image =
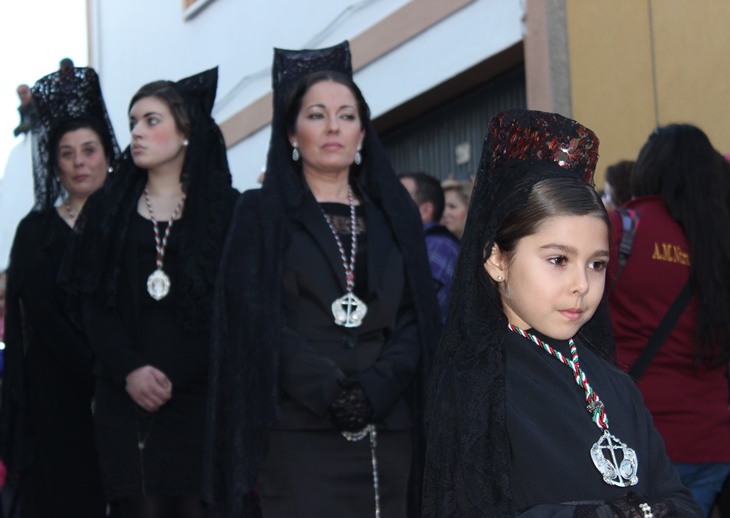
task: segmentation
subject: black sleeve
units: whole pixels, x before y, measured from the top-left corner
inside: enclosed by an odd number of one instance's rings
[[[66,315],[64,309],[59,307],[57,298],[53,296],[54,285],[52,280],[35,278],[28,279],[22,290],[20,297],[24,312],[24,322],[43,342],[49,344],[48,352],[53,355],[56,361],[71,373],[82,374],[89,374],[92,369],[92,351],[82,332],[73,325]],[[46,285],[44,281],[52,283]]]
[[[362,385],[375,411],[374,415],[375,419],[384,417],[402,396],[414,378],[421,356],[421,346],[418,328],[416,312],[411,293],[406,284],[396,319],[396,324],[394,330],[388,337],[375,363],[355,376],[356,380]]]
[[[10,471],[19,471],[25,467],[29,458],[29,422],[26,379],[25,381],[25,345],[22,321],[22,312],[17,285],[21,284],[22,273],[18,267],[18,251],[23,248],[17,232],[10,254],[10,263],[7,275],[4,336],[5,346],[3,354],[2,404],[0,408],[0,457]]]
[[[88,337],[97,358],[96,375],[111,380],[123,386],[125,385],[127,375],[138,368],[149,364],[141,355],[132,349],[131,339],[116,308],[93,303],[87,303],[84,308],[84,322]]]
[[[12,279],[12,291],[22,309],[22,316],[18,312],[17,317],[25,330],[32,334],[33,339],[47,345],[46,350],[58,364],[73,374],[90,375],[92,366],[92,352],[84,334],[68,317],[66,305],[66,295],[57,283],[58,272],[62,250],[54,246],[46,247],[51,235],[60,240],[51,223],[56,216],[52,211],[43,213],[32,213],[19,224],[11,254],[11,267],[9,275]]]
[[[515,513],[515,516],[521,518],[572,518],[574,515],[577,507],[576,505],[562,504],[545,504],[541,505],[537,505]],[[612,514],[608,514],[605,518],[612,518]]]
[[[317,415],[323,417],[340,389],[337,380],[346,378],[344,374],[331,359],[323,355],[308,343],[306,339],[288,327],[284,325],[281,335],[279,374],[279,386],[290,397],[303,405]]]

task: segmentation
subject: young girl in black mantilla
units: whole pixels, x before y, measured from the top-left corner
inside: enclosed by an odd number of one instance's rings
[[[434,368],[431,387],[429,432],[424,491],[423,517],[502,516],[556,517],[629,517],[702,516],[701,511],[677,476],[633,381],[614,366],[612,337],[604,295],[609,249],[609,221],[604,207],[592,184],[599,143],[594,133],[576,122],[551,113],[514,111],[498,115],[491,121],[467,221],[446,327]]]

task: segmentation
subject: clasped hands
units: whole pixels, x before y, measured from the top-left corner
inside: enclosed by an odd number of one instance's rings
[[[155,412],[168,402],[172,396],[172,383],[164,373],[151,365],[147,365],[136,369],[126,376],[126,384],[125,388],[130,397],[142,408],[149,412]]]
[[[349,379],[337,380],[340,387],[340,391],[330,406],[329,411],[332,421],[336,428],[341,431],[352,432],[360,431],[367,426],[373,418],[374,410],[364,390],[360,384],[353,380]]]

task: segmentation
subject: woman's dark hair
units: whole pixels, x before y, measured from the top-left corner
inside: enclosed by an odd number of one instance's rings
[[[319,71],[304,76],[300,80],[294,87],[288,98],[284,119],[288,136],[295,134],[297,117],[301,108],[302,99],[313,85],[323,81],[330,81],[341,84],[348,88],[353,95],[356,101],[358,114],[362,128],[366,128],[370,120],[370,110],[360,90],[350,76],[339,72],[329,71]]]
[[[655,129],[642,148],[632,171],[631,184],[634,196],[659,195],[672,216],[682,227],[689,243],[691,263],[690,274],[699,302],[696,332],[696,361],[707,359],[725,360],[730,356],[730,256],[730,210],[728,206],[730,182],[724,158],[715,150],[706,134],[697,127],[686,124],[673,124]]]
[[[192,115],[189,111],[189,108],[177,86],[174,82],[165,80],[159,80],[143,85],[134,95],[129,103],[128,112],[130,112],[134,104],[141,99],[149,97],[154,97],[158,98],[167,104],[173,116],[178,130],[187,137],[190,137],[191,131],[191,123]]]
[[[600,197],[593,187],[580,178],[562,177],[543,179],[536,183],[532,189],[525,205],[508,216],[496,234],[495,242],[508,261],[512,259],[519,241],[523,238],[534,234],[538,231],[541,224],[548,218],[557,216],[586,215],[598,217],[604,222],[610,232],[610,221],[604,205]],[[508,207],[510,202],[506,200]],[[520,191],[516,188],[514,192]]]
[[[49,138],[49,149],[52,159],[52,164],[56,169],[58,166],[58,146],[63,136],[70,132],[82,129],[88,129],[92,131],[97,135],[102,146],[107,160],[111,161],[114,155],[112,140],[104,125],[92,119],[71,119],[60,124],[54,129]]]
[[[632,198],[632,193],[630,181],[631,173],[634,163],[633,161],[624,160],[616,163],[610,166],[606,169],[605,179],[606,183],[611,185],[612,191],[612,197],[615,207],[620,207]]]

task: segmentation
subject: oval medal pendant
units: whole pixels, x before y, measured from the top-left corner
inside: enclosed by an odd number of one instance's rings
[[[169,278],[165,272],[160,268],[158,268],[148,277],[147,284],[147,291],[152,298],[158,301],[167,296],[170,290],[171,283]]]
[[[332,304],[331,308],[336,324],[345,327],[350,328],[359,327],[367,313],[368,308],[366,304],[350,291],[343,296],[335,300]]]
[[[638,482],[638,462],[635,451],[622,442],[615,436],[609,433],[608,429],[604,429],[604,435],[591,447],[591,456],[595,466],[601,474],[605,483],[615,486],[624,487],[635,486]]]

